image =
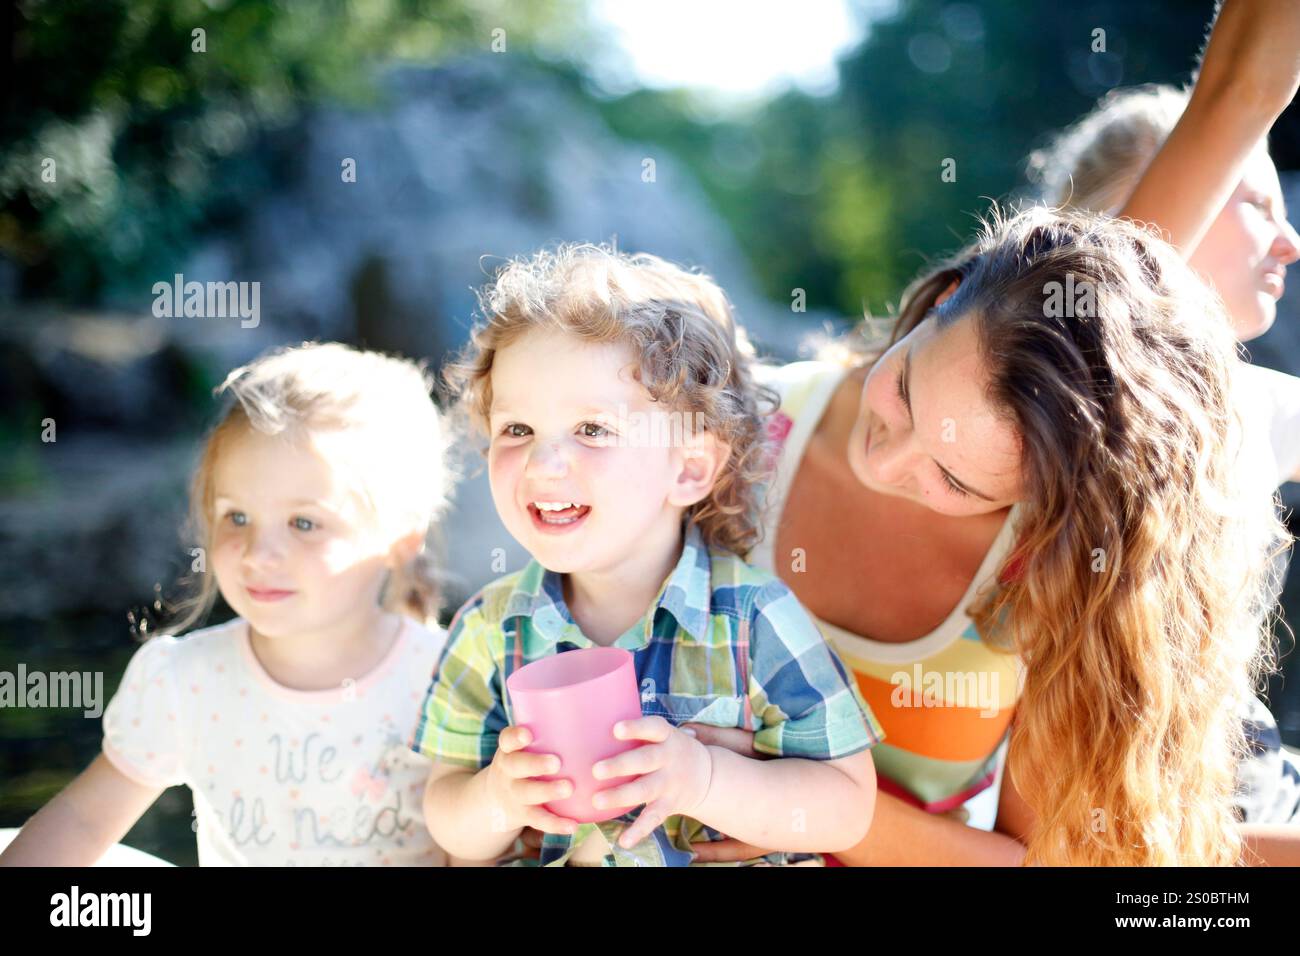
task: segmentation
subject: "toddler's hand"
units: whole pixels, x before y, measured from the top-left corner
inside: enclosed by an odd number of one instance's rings
[[[619,845],[627,850],[648,835],[671,814],[688,814],[703,801],[708,791],[712,773],[712,758],[706,746],[694,737],[674,727],[660,716],[617,722],[613,729],[615,738],[648,741],[645,745],[596,763],[591,770],[597,780],[639,774],[637,779],[614,788],[601,791],[594,796],[593,803],[597,808],[645,805],[638,817],[619,838]]]
[[[541,804],[569,797],[573,791],[572,782],[566,779],[548,781],[531,778],[558,772],[561,760],[555,755],[526,752],[522,750],[534,739],[527,727],[510,726],[502,731],[498,740],[498,749],[488,769],[487,786],[490,797],[504,814],[503,829],[514,830],[527,825],[545,832],[571,834],[576,830],[577,822],[550,813]]]

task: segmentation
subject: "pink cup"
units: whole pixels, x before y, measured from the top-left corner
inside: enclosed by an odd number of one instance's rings
[[[642,741],[615,739],[612,730],[615,723],[641,717],[640,701],[632,654],[623,648],[593,647],[557,654],[532,662],[510,675],[506,682],[515,725],[528,727],[533,736],[527,752],[556,754],[562,762],[558,773],[535,778],[544,780],[571,779],[574,790],[569,798],[543,804],[550,813],[583,823],[608,820],[633,808],[627,807],[596,809],[591,801],[595,793],[634,780],[636,775],[596,780],[590,770],[595,763],[640,746]]]

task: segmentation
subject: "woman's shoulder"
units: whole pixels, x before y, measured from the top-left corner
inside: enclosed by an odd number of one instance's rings
[[[1242,416],[1248,439],[1255,438],[1262,471],[1280,483],[1290,479],[1300,472],[1300,378],[1269,368],[1247,363],[1242,365],[1239,386]]]
[[[783,405],[796,400],[815,389],[819,385],[840,380],[850,371],[851,367],[835,362],[820,360],[801,360],[782,364],[767,362],[755,365],[755,378],[759,383],[775,390],[781,397]]]
[[[849,366],[833,362],[807,360],[778,365],[765,366],[757,381],[773,390],[778,397],[779,405],[770,411],[768,418],[768,438],[778,446],[784,446],[788,435],[802,422],[807,426],[819,420],[837,387],[852,370]]]

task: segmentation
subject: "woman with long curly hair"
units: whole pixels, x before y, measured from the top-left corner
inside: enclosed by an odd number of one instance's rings
[[[847,864],[1230,864],[1258,853],[1276,862],[1295,847],[1232,817],[1234,770],[1245,746],[1237,707],[1261,669],[1271,557],[1286,540],[1267,495],[1245,493],[1250,422],[1239,420],[1241,368],[1223,309],[1156,233],[1103,218],[1035,211],[993,224],[981,240],[910,287],[883,348],[854,348],[847,363],[797,362],[771,374],[784,402],[771,427],[780,452],[765,539],[750,558],[784,577],[852,669],[887,734],[875,751],[881,791],[869,836],[839,859]],[[1159,226],[1177,251],[1193,250],[1232,191],[1256,143],[1295,93],[1300,16],[1293,6],[1234,1],[1223,8],[1187,110],[1121,213]],[[949,816],[994,780],[999,746],[1010,740],[994,832],[967,827]],[[698,729],[702,738],[745,751],[744,733]],[[754,852],[717,843],[701,849],[701,860]]]

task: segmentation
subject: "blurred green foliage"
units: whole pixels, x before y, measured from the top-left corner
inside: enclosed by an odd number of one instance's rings
[[[0,138],[0,248],[21,265],[23,293],[93,304],[165,271],[176,253],[198,234],[230,222],[271,183],[256,179],[272,175],[247,162],[223,171],[221,161],[255,147],[259,135],[286,125],[321,98],[363,105],[375,96],[373,65],[408,60],[429,64],[463,52],[489,49],[496,27],[506,29],[509,44],[524,44],[577,7],[572,0],[531,0],[527,5],[498,0],[102,0],[30,0],[8,11],[13,27],[9,84]],[[46,159],[54,159],[54,182],[46,181]]]
[[[981,4],[910,0],[891,17],[871,24],[865,40],[840,61],[840,89],[826,97],[791,91],[750,112],[720,121],[698,120],[691,96],[685,92],[641,90],[602,103],[604,117],[619,133],[670,148],[687,162],[732,226],[770,297],[789,302],[792,288],[805,288],[809,307],[825,307],[846,316],[882,311],[927,261],[961,246],[991,198],[1004,198],[1023,183],[1025,157],[1050,132],[1076,119],[1112,86],[1188,80],[1212,14],[1213,0],[1169,0],[1140,4],[1119,0],[1062,5],[993,0]],[[942,181],[942,162],[955,159],[955,182]],[[1097,29],[1104,30],[1105,51],[1094,52]]]

